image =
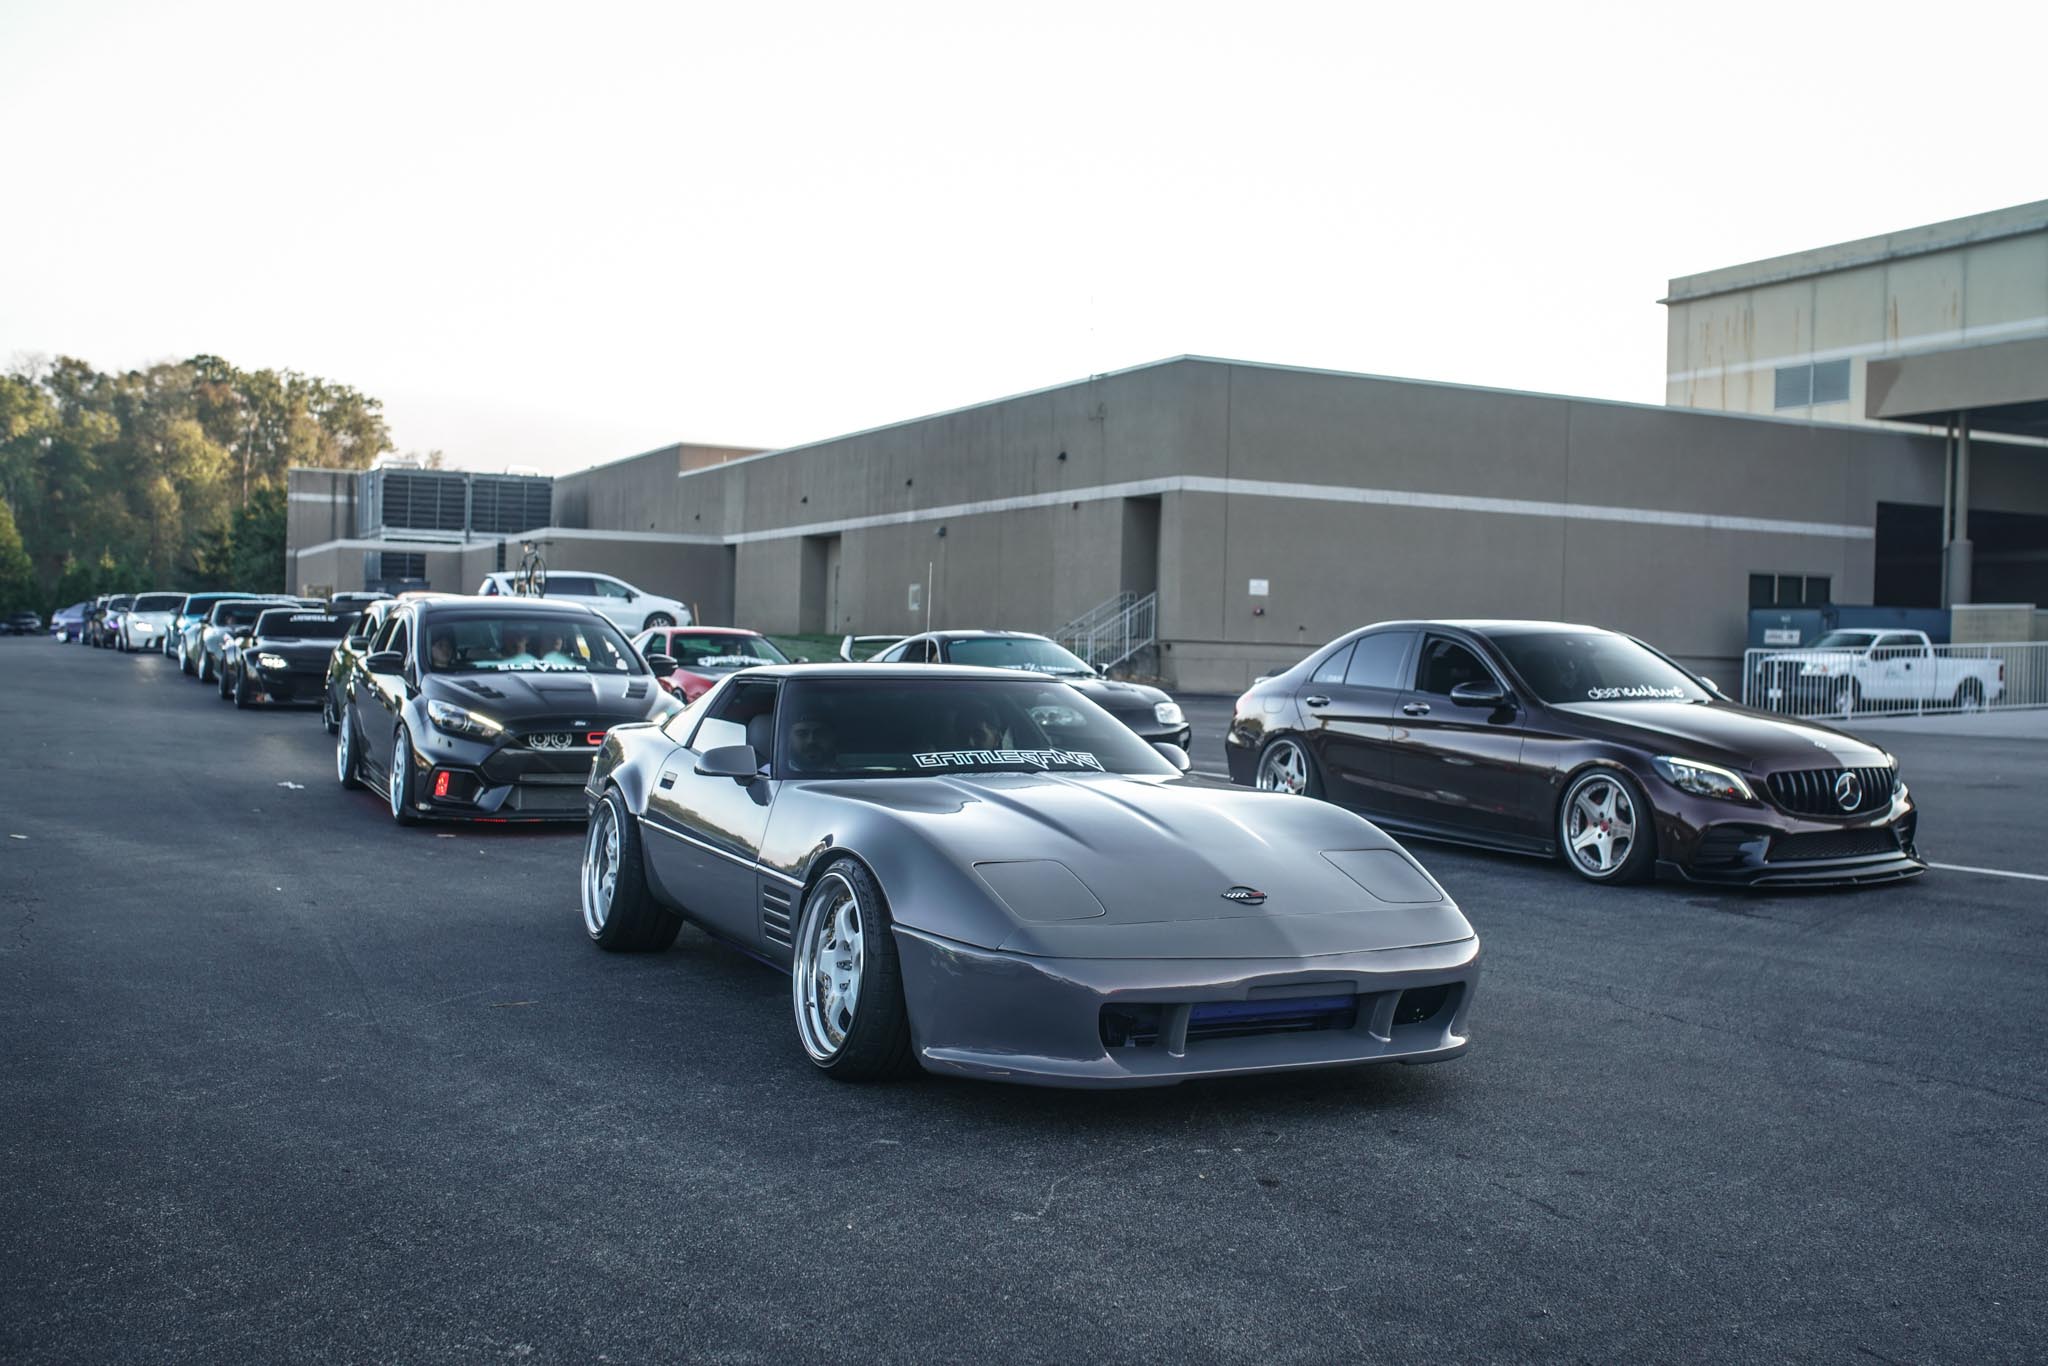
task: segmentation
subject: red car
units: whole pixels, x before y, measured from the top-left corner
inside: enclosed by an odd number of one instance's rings
[[[662,654],[674,659],[677,668],[659,679],[663,688],[687,701],[692,701],[733,670],[764,665],[795,663],[762,634],[741,628],[689,627],[659,627],[641,632],[632,642],[644,658]]]

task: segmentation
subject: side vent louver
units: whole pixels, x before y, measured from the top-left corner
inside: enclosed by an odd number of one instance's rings
[[[787,947],[792,946],[792,893],[789,888],[778,885],[764,885],[762,893],[762,922],[764,939],[769,943]]]

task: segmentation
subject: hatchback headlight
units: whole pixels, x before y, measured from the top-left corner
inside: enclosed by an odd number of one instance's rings
[[[1748,784],[1740,775],[1721,767],[1669,756],[1659,756],[1652,761],[1659,774],[1680,790],[1696,795],[1731,800],[1754,801],[1754,795]]]
[[[428,717],[435,727],[447,733],[473,739],[489,740],[503,733],[504,726],[493,718],[442,701],[430,699],[427,703]]]
[[[1183,724],[1185,719],[1182,709],[1174,701],[1165,701],[1155,705],[1153,711],[1158,725],[1177,726]]]
[[[288,660],[274,653],[264,652],[256,655],[256,662],[262,668],[275,671],[281,671],[288,668]]]

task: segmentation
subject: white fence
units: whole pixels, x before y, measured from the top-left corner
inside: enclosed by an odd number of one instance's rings
[[[2048,641],[1939,646],[1881,647],[1859,651],[1806,649],[1748,649],[1744,654],[1741,699],[1749,707],[1801,717],[1848,717],[1854,715],[1902,715],[2048,706]]]

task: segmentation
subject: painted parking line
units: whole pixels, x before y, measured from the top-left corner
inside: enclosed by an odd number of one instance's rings
[[[1944,863],[1930,862],[1927,867],[1935,869],[2042,882],[2048,882],[2048,874],[2044,874],[1961,865],[1953,865]]]

